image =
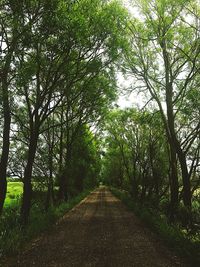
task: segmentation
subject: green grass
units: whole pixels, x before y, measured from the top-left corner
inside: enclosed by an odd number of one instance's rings
[[[7,189],[7,193],[5,201],[5,208],[7,208],[7,207],[15,205],[18,201],[18,200],[20,197],[22,193],[23,189],[23,183],[21,182],[8,182]]]
[[[44,232],[51,230],[53,225],[68,211],[71,209],[89,194],[92,190],[87,190],[74,197],[67,202],[63,202],[62,204],[55,206],[49,209],[48,212],[45,212],[43,203],[38,202],[34,202],[31,211],[29,224],[26,229],[22,229],[20,222],[20,199],[15,199],[15,204],[5,207],[1,218],[0,225],[0,255],[15,254],[32,239]],[[13,185],[9,188],[13,189]],[[6,203],[11,203],[10,200]]]
[[[140,203],[135,202],[127,192],[119,190],[115,188],[111,188],[112,193],[117,197],[132,211],[150,228],[155,232],[172,251],[174,251],[182,257],[185,258],[192,267],[200,266],[200,236],[196,238],[191,237],[181,231],[178,226],[173,225],[169,224],[167,219],[165,215],[159,213],[159,212],[141,205]]]

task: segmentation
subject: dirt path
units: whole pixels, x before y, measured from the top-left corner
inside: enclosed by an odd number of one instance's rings
[[[95,266],[102,267],[127,267],[131,266],[140,267],[152,267],[163,266],[167,267],[182,266],[186,266],[180,263],[179,259],[171,254],[156,238],[149,230],[145,228],[139,220],[135,217],[133,213],[128,211],[121,202],[110,193],[106,188],[102,187],[93,192],[88,198],[67,214],[59,224],[55,227],[53,232],[47,236],[45,235],[31,245],[25,252],[9,262],[4,266],[13,266],[27,267],[32,266],[43,267],[64,266],[91,267]]]

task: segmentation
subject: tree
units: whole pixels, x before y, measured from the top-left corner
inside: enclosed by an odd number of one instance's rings
[[[172,218],[178,203],[178,183],[177,156],[180,167],[183,187],[183,201],[186,208],[191,211],[191,186],[190,181],[191,173],[187,164],[188,158],[189,143],[188,149],[183,146],[182,134],[179,133],[184,131],[184,126],[180,125],[179,116],[182,112],[182,107],[195,85],[199,79],[199,33],[196,25],[199,9],[196,1],[164,1],[158,0],[153,2],[143,1],[138,1],[138,7],[143,17],[144,21],[133,20],[130,26],[132,51],[126,54],[126,57],[130,72],[138,79],[137,86],[141,89],[146,87],[152,98],[157,104],[161,113],[170,148],[171,161],[171,173],[170,177],[171,183],[171,194]],[[199,119],[193,125],[192,129],[187,132],[186,140],[192,136],[191,142],[194,142],[199,131]]]
[[[6,178],[7,174],[7,169],[9,153],[10,141],[11,108],[11,97],[12,99],[11,89],[13,85],[13,79],[16,74],[16,68],[15,61],[17,56],[21,49],[20,45],[24,36],[25,36],[31,24],[34,24],[40,15],[39,9],[40,9],[39,3],[34,4],[28,1],[27,3],[23,2],[21,7],[16,3],[12,1],[2,0],[0,4],[1,6],[1,34],[1,55],[2,59],[1,64],[1,88],[2,90],[1,95],[1,99],[3,111],[3,118],[4,122],[3,127],[3,142],[0,163],[0,214],[2,211],[4,202],[6,194],[7,186],[7,182]],[[28,12],[26,11],[32,8],[35,8],[35,12],[33,16],[26,22],[23,20],[24,16],[23,12]]]
[[[167,189],[169,184],[168,177],[168,170],[169,166],[168,162],[167,141],[162,127],[162,123],[160,115],[157,111],[151,112],[147,111],[143,112],[133,109],[116,110],[110,114],[106,121],[106,150],[103,163],[103,174],[110,183],[125,189],[129,191],[134,199],[143,202],[147,199],[154,201],[154,204],[158,205],[162,196],[166,194],[166,187]]]
[[[117,60],[120,54],[120,50],[124,43],[124,38],[120,35],[120,31],[123,30],[126,19],[126,13],[122,7],[116,2],[103,3],[99,0],[93,1],[89,0],[81,1],[55,1],[53,0],[49,2],[43,1],[37,2],[27,10],[22,8],[19,19],[25,21],[24,17],[28,17],[29,25],[27,32],[21,35],[20,52],[17,56],[16,64],[18,71],[15,78],[16,86],[16,96],[13,102],[15,107],[12,114],[16,124],[19,136],[23,133],[21,138],[26,146],[27,156],[24,171],[23,179],[24,187],[21,211],[21,219],[23,224],[26,225],[28,221],[31,206],[32,184],[32,175],[39,141],[41,135],[44,131],[46,121],[51,115],[61,109],[61,114],[70,112],[70,121],[73,117],[73,122],[69,121],[73,127],[79,126],[95,118],[95,112],[100,117],[102,113],[101,109],[106,108],[107,102],[110,102],[113,89],[113,62]],[[40,15],[35,24],[30,18],[34,18],[39,9]],[[70,147],[66,148],[67,157],[70,155]],[[67,127],[66,134],[72,130]],[[65,178],[61,178],[62,182],[65,182]],[[59,122],[62,128],[64,124]],[[60,116],[62,121],[63,115]],[[47,128],[51,128],[50,124]],[[62,177],[66,176],[62,173]],[[63,154],[61,147],[61,154]]]

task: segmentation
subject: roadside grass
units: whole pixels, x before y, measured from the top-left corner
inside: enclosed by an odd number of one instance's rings
[[[50,231],[55,223],[67,212],[71,209],[88,195],[93,190],[87,190],[72,198],[68,202],[64,202],[59,205],[52,207],[46,212],[45,212],[43,203],[39,202],[34,202],[31,210],[30,219],[28,226],[24,230],[21,226],[20,221],[20,198],[17,199],[11,204],[5,208],[1,218],[0,225],[0,257],[6,255],[11,255],[15,254],[26,245],[29,241],[43,233]]]
[[[163,240],[164,244],[166,244],[169,249],[175,252],[182,257],[185,258],[188,263],[193,267],[200,266],[200,236],[195,237],[189,236],[181,230],[178,226],[169,224],[169,223],[165,215],[159,213],[159,212],[134,201],[131,197],[129,193],[115,188],[110,188],[111,192],[117,197],[132,211],[150,228]]]
[[[6,208],[13,205],[18,202],[18,200],[20,197],[23,191],[23,183],[21,182],[16,181],[18,182],[13,181],[15,182],[8,182],[7,188],[7,192],[5,202],[5,208]]]

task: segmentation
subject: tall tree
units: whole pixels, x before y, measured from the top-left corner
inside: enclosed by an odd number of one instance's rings
[[[17,54],[19,54],[21,50],[21,45],[23,37],[25,36],[31,24],[34,24],[40,15],[39,9],[40,9],[39,3],[34,4],[28,1],[26,4],[23,0],[21,7],[15,2],[7,0],[2,0],[0,3],[1,11],[0,24],[1,38],[0,42],[2,47],[0,47],[2,60],[1,63],[1,99],[3,110],[3,118],[4,122],[3,127],[3,142],[0,163],[0,212],[1,214],[6,194],[7,186],[7,180],[6,182],[8,159],[9,155],[10,139],[11,109],[11,91],[13,80],[16,74],[16,61]],[[25,14],[31,8],[35,8],[35,13],[31,18],[27,16],[27,21],[24,20]]]
[[[138,80],[137,85],[142,88],[146,87],[150,94],[153,100],[155,100],[160,110],[168,139],[170,147],[171,163],[171,177],[170,175],[172,197],[171,201],[172,209],[172,214],[178,203],[178,177],[176,157],[181,167],[181,174],[183,186],[183,201],[188,210],[191,210],[191,194],[190,173],[188,163],[188,155],[186,147],[182,147],[182,141],[179,133],[181,128],[179,123],[178,116],[181,112],[182,104],[190,93],[194,85],[199,78],[199,56],[200,52],[198,28],[196,26],[196,20],[199,12],[198,8],[197,1],[167,1],[157,0],[152,2],[144,1],[138,1],[138,8],[142,14],[143,21],[133,20],[130,26],[132,51],[127,54],[127,61],[131,71]],[[188,134],[194,136],[194,140],[199,130],[199,120],[197,120],[193,128]]]

